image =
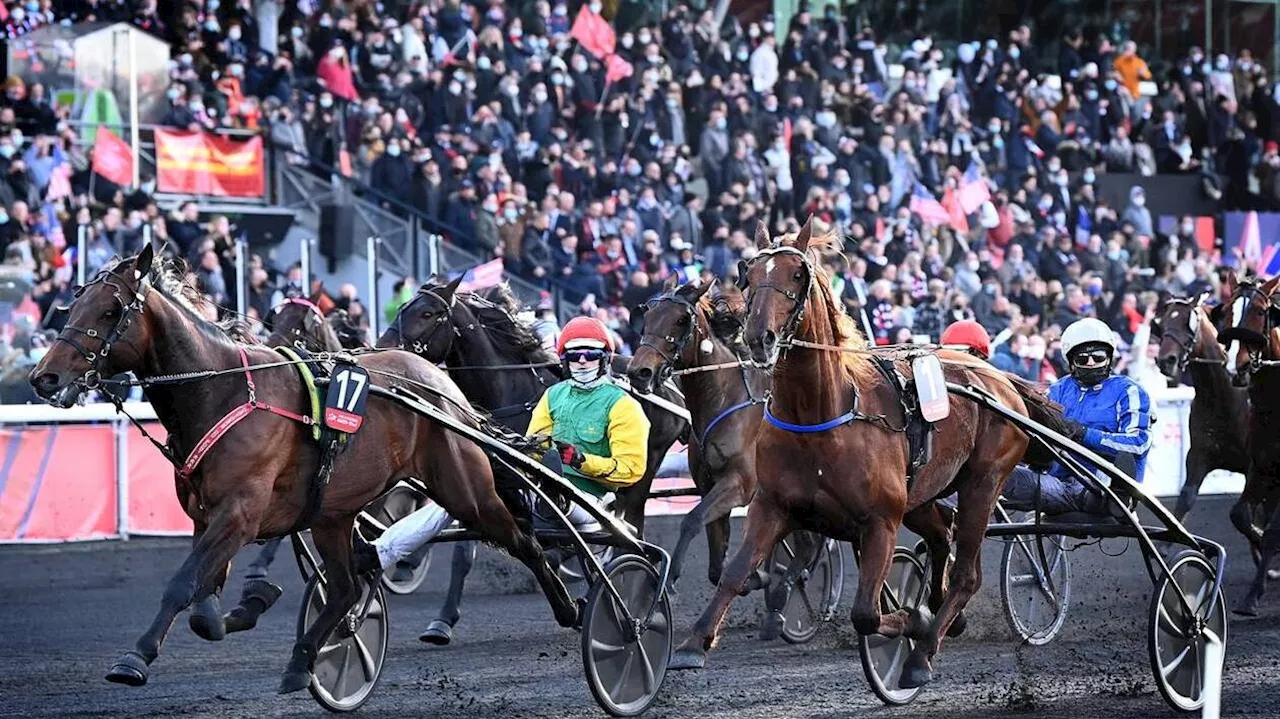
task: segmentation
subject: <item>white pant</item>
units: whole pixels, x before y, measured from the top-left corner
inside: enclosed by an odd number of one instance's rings
[[[382,569],[387,572],[399,561],[407,558],[449,526],[454,520],[439,504],[431,503],[394,523],[373,543],[377,550]],[[566,515],[572,525],[580,532],[588,533],[600,531],[602,527],[588,511],[577,504],[570,504]]]
[[[665,456],[654,478],[689,478],[692,476],[690,470],[687,451],[680,453],[670,453]]]

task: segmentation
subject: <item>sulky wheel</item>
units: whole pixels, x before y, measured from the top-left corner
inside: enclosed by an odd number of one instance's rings
[[[1046,644],[1053,640],[1064,624],[1070,603],[1071,589],[1071,569],[1065,538],[1060,536],[1044,536],[1042,540],[1047,567],[1042,563],[1036,537],[1016,536],[1005,542],[1001,566],[1001,590],[1005,615],[1011,630],[1027,643],[1037,646]]]
[[[1168,704],[1179,711],[1188,712],[1198,711],[1205,702],[1202,693],[1206,667],[1206,630],[1217,636],[1225,647],[1227,627],[1226,605],[1220,590],[1215,594],[1213,590],[1215,571],[1201,553],[1186,549],[1169,564],[1173,582],[1166,575],[1159,578],[1153,595],[1150,611],[1148,650],[1156,685]],[[1183,597],[1192,609],[1189,613],[1178,595]]]
[[[401,483],[366,507],[358,523],[361,533],[367,541],[372,542],[394,523],[424,506],[428,502],[421,494]],[[424,580],[429,569],[431,556],[430,545],[427,545],[382,575],[383,586],[394,594],[405,595],[414,592]]]
[[[309,691],[320,705],[332,712],[347,712],[356,710],[367,701],[378,681],[386,656],[389,639],[389,628],[384,591],[381,585],[370,583],[366,577],[360,577],[362,596],[348,615],[342,619],[320,649],[314,661]],[[297,626],[298,637],[302,636],[319,615],[327,598],[326,586],[316,576],[312,578],[306,588]]]
[[[646,710],[656,698],[664,680],[672,649],[673,631],[668,597],[660,585],[658,575],[650,563],[636,555],[624,555],[613,560],[605,567],[605,575],[593,584],[588,594],[582,620],[582,657],[588,685],[599,706],[612,716],[621,717],[638,715]],[[612,582],[625,606],[621,608],[607,590],[606,581]]]
[[[566,555],[557,568],[557,573],[565,585],[571,596],[575,599],[586,596],[592,585],[591,578],[594,572],[589,567],[589,563],[585,561],[579,550],[575,548],[565,548]],[[589,545],[592,552],[603,567],[607,567],[614,555],[613,547],[606,545]]]
[[[770,586],[785,582],[795,562],[807,562],[806,566],[794,573],[794,580],[783,591],[786,599],[782,611],[781,635],[787,642],[795,644],[807,642],[813,638],[822,624],[833,616],[840,599],[843,585],[843,553],[838,542],[810,533],[792,533],[775,545],[770,562]],[[814,542],[822,542],[821,546],[814,550]]]
[[[859,653],[864,673],[872,690],[885,704],[897,706],[911,703],[924,688],[898,689],[903,667],[915,645],[915,641],[904,636],[889,638],[876,634],[859,637]],[[925,605],[928,594],[928,586],[924,566],[910,550],[900,547],[895,550],[890,568],[881,592],[881,613],[889,613],[905,608],[919,608]]]

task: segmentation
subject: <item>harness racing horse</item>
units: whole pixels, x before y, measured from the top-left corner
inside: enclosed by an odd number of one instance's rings
[[[250,541],[286,535],[309,525],[324,566],[328,600],[312,626],[298,639],[280,684],[281,694],[306,688],[322,642],[355,605],[362,591],[357,579],[372,552],[356,552],[353,542],[354,521],[364,506],[403,478],[422,479],[434,501],[527,564],[542,585],[560,625],[575,626],[580,612],[549,564],[526,519],[519,521],[498,494],[487,456],[473,443],[377,394],[368,397],[363,424],[334,460],[328,487],[313,481],[323,454],[303,413],[309,413],[310,394],[297,369],[269,347],[239,343],[195,312],[198,294],[172,270],[157,265],[151,245],[134,257],[111,263],[77,292],[58,340],[32,371],[29,380],[38,395],[58,407],[70,407],[85,390],[99,386],[102,377],[133,371],[169,435],[162,451],[174,465],[177,496],[195,526],[193,550],[169,583],[151,626],[108,672],[108,681],[142,686],[176,615],[192,603],[218,597],[236,552]],[[462,394],[443,371],[411,353],[392,351],[361,356],[359,366],[384,387],[420,396],[463,424],[480,426]],[[216,611],[206,620],[222,623]]]
[[[763,225],[756,231],[757,256],[739,268],[747,287],[748,304],[745,339],[755,361],[774,368],[773,392],[755,443],[758,488],[748,507],[744,540],[693,631],[673,657],[672,668],[702,667],[731,601],[776,542],[795,529],[806,529],[855,544],[861,572],[851,620],[859,635],[910,636],[918,641],[903,667],[899,687],[914,688],[932,681],[931,661],[940,648],[941,638],[981,584],[980,549],[1004,481],[1024,455],[1031,440],[1022,431],[974,403],[948,395],[949,414],[937,422],[932,461],[921,467],[908,487],[909,453],[902,437],[906,419],[899,393],[868,355],[865,340],[840,308],[825,277],[818,270],[809,252],[840,242],[834,231],[815,237],[811,217],[796,235],[771,243]],[[926,611],[904,610],[881,614],[880,597],[904,515],[954,491],[958,493],[955,561],[936,617]],[[1018,413],[1048,414],[1048,404],[1029,383],[1015,384],[1005,375],[967,354],[943,350],[936,354],[946,362],[946,380],[982,389]]]
[[[1280,422],[1280,373],[1277,366],[1280,361],[1280,297],[1275,296],[1280,277],[1261,283],[1255,279],[1237,279],[1234,273],[1228,273],[1226,288],[1229,300],[1222,308],[1227,328],[1219,334],[1219,340],[1228,343],[1227,367],[1237,387],[1247,385],[1251,408],[1248,437],[1249,463],[1244,490],[1230,512],[1234,526],[1248,538],[1256,553],[1257,564],[1254,579],[1248,592],[1233,611],[1243,616],[1255,616],[1258,602],[1264,592],[1270,563],[1280,546],[1280,522],[1275,511],[1277,494],[1280,489],[1280,443],[1275,440],[1274,429]],[[1254,522],[1260,508],[1265,531]]]
[[[395,319],[377,341],[377,348],[408,348],[431,363],[444,363],[466,398],[515,432],[523,433],[531,420],[532,411],[545,390],[564,378],[559,361],[546,351],[531,329],[515,318],[519,302],[502,286],[489,290],[490,300],[476,293],[458,292],[461,276],[448,284],[425,284],[410,301],[401,307]],[[615,505],[625,519],[643,537],[645,503],[654,477],[669,448],[687,430],[687,423],[672,413],[646,402],[641,403],[651,424],[645,476],[636,485],[617,491]],[[477,546],[474,542],[458,542],[454,547],[451,581],[444,605],[421,638],[431,644],[444,645],[451,641],[453,628],[460,619],[460,601],[466,578],[474,563]],[[670,403],[681,404],[681,399],[667,389],[659,394]],[[616,358],[613,371],[625,372],[627,359]]]
[[[1186,478],[1175,507],[1174,516],[1181,521],[1190,511],[1197,498],[1203,480],[1209,472],[1218,469],[1244,474],[1248,472],[1249,454],[1247,447],[1250,407],[1247,390],[1233,386],[1231,375],[1226,366],[1226,354],[1219,343],[1218,332],[1204,307],[1207,293],[1195,298],[1168,300],[1153,324],[1162,335],[1155,364],[1167,378],[1176,381],[1189,372],[1195,392],[1190,411],[1190,446],[1185,462]]]

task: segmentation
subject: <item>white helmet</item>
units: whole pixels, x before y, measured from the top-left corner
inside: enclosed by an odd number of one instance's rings
[[[1094,318],[1085,318],[1072,323],[1063,333],[1061,338],[1063,355],[1069,359],[1074,349],[1086,344],[1100,343],[1109,347],[1114,355],[1117,345],[1113,331],[1103,322]]]

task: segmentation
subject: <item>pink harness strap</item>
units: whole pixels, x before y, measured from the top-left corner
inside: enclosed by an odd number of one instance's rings
[[[188,480],[205,456],[225,434],[255,410],[262,410],[308,425],[314,424],[313,418],[263,402],[259,402],[256,397],[256,388],[246,351],[242,347],[238,349],[244,370],[248,389],[248,400],[231,411],[210,428],[197,444],[179,470],[179,476]]]
[[[324,314],[316,304],[305,298],[297,297],[287,298],[273,309],[273,313],[278,310],[289,304],[296,304],[306,307],[316,314],[321,320],[325,319]]]

